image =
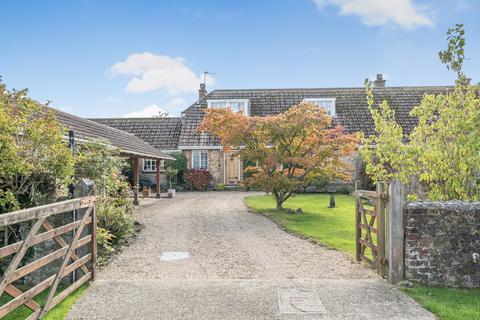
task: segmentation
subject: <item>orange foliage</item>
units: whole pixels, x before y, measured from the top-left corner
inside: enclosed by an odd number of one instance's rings
[[[199,130],[207,131],[220,138],[225,150],[237,149],[243,160],[254,162],[258,162],[258,167],[248,169],[251,173],[251,177],[246,180],[247,184],[257,186],[274,193],[278,208],[294,192],[300,188],[306,186],[318,177],[329,179],[349,179],[352,167],[344,159],[356,151],[356,135],[345,134],[340,126],[333,127],[331,117],[326,114],[324,109],[309,103],[299,103],[282,114],[264,117],[255,116],[251,117],[235,112],[230,109],[205,109],[206,114]]]

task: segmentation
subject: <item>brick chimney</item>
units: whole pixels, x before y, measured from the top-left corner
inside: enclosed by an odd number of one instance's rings
[[[372,83],[374,83],[374,87],[381,87],[381,88],[385,87],[386,80],[383,79],[383,75],[381,74],[377,74],[376,76],[376,80]]]
[[[199,100],[203,99],[207,94],[207,92],[205,83],[200,83],[200,88],[198,92],[199,92]]]

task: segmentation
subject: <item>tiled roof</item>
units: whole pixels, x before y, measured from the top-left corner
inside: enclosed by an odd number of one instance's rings
[[[142,139],[159,150],[176,150],[178,146],[178,142],[182,125],[180,117],[166,117],[162,118],[156,117],[154,118],[96,118],[91,120],[111,127],[131,133]]]
[[[221,144],[219,139],[210,134],[206,132],[199,132],[197,129],[199,125],[202,121],[204,116],[203,110],[208,106],[206,100],[198,101],[183,112],[182,113],[182,128],[179,140],[179,147],[192,146],[220,146]]]
[[[344,127],[346,131],[352,133],[361,131],[368,135],[374,133],[374,123],[367,105],[365,88],[312,88],[310,89],[246,89],[224,90],[214,90],[203,99],[198,101],[183,112],[182,129],[179,141],[179,146],[201,146],[220,145],[217,139],[206,133],[200,133],[195,129],[204,117],[203,109],[207,107],[207,99],[250,99],[250,115],[263,116],[278,114],[286,111],[293,105],[300,103],[306,98],[336,98],[336,113],[335,122]],[[374,88],[375,105],[383,100],[387,100],[390,106],[395,110],[397,122],[403,127],[405,133],[409,133],[418,121],[409,115],[412,108],[420,104],[422,97],[426,94],[438,94],[443,93],[452,88],[443,86],[426,86],[422,87],[396,87]]]
[[[64,125],[66,129],[75,131],[75,137],[82,140],[91,139],[101,139],[108,140],[113,145],[119,148],[124,153],[130,155],[136,155],[153,158],[173,159],[172,157],[160,151],[141,139],[132,134],[86,119],[54,109],[53,108],[60,123]]]

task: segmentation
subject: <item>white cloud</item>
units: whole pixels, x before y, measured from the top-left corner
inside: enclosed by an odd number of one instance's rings
[[[147,106],[142,110],[129,113],[124,115],[125,118],[131,117],[135,118],[136,117],[144,118],[158,116],[161,112],[165,112],[165,110],[155,104],[154,104]]]
[[[148,105],[143,109],[139,111],[135,111],[124,115],[125,118],[132,117],[139,117],[144,118],[150,117],[159,116],[160,113],[168,112],[169,116],[176,112],[169,112],[179,107],[186,107],[187,102],[184,98],[176,97],[169,101],[167,105],[167,108],[163,108],[155,104]]]
[[[183,106],[186,106],[187,101],[183,98],[175,97],[177,98],[173,98],[168,104],[168,107],[171,108],[175,108]]]
[[[135,53],[129,56],[125,61],[116,63],[108,70],[112,76],[121,75],[125,75],[131,78],[127,84],[126,90],[135,93],[139,93],[161,89],[166,90],[169,95],[177,95],[186,92],[195,92],[198,88],[201,81],[201,76],[196,74],[185,64],[185,60],[181,57],[172,58],[165,55],[156,55],[149,52]],[[207,84],[213,84],[215,79],[209,75],[207,78]]]
[[[355,15],[359,16],[364,24],[371,26],[390,25],[392,24],[400,26],[406,29],[412,29],[423,26],[434,26],[433,21],[423,13],[424,9],[414,5],[411,0],[313,0],[319,9],[323,9],[326,5],[334,5],[340,7],[340,15]]]

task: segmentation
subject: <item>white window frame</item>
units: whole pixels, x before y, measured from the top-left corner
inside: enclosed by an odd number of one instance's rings
[[[209,163],[208,150],[192,150],[191,163],[191,167],[192,169],[203,170],[208,170],[209,166]],[[198,157],[199,164],[195,163],[195,158]],[[206,155],[205,159],[204,159],[202,159],[202,154]],[[202,160],[205,160],[205,163],[201,163],[204,161]]]
[[[143,164],[142,169],[143,167],[143,172],[156,172],[156,159],[143,159]],[[160,166],[159,171],[162,172],[165,170],[165,160],[160,160]]]
[[[230,107],[229,104],[236,103],[244,103],[246,108],[245,113],[248,117],[250,114],[250,100],[248,99],[213,99],[211,100],[207,100],[207,104],[209,108],[226,108]],[[221,107],[214,106],[214,104],[225,104],[225,106]],[[237,110],[231,109],[236,112],[240,111],[241,110]]]
[[[327,114],[333,117],[336,116],[336,98],[306,98],[302,101],[312,103],[323,108],[327,111]],[[333,101],[333,110],[325,107],[320,103],[325,102],[332,103]]]
[[[156,160],[154,159],[143,159],[143,167],[142,167],[144,172],[155,172],[156,170]]]

